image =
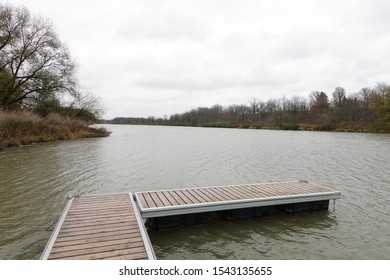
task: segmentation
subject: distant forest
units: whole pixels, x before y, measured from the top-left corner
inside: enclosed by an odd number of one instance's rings
[[[323,91],[313,91],[308,97],[296,96],[289,98],[285,97],[263,101],[257,98],[252,98],[247,104],[226,106],[216,105],[209,107],[199,107],[183,113],[172,115],[168,118],[156,118],[152,116],[147,118],[131,118],[121,117],[105,122],[115,124],[169,125],[175,126],[219,127],[226,128],[259,128],[293,130],[351,131],[372,132],[390,132],[390,86],[385,83],[379,83],[374,87],[361,88],[360,92],[347,94],[345,88],[337,87],[329,96]]]

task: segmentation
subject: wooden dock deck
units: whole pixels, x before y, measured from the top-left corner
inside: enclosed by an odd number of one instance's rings
[[[131,194],[127,193],[123,194],[99,195],[91,195],[72,198],[68,203],[49,241],[41,258],[44,259],[74,259],[78,260],[87,259],[125,259],[129,260],[144,259],[155,259],[154,253],[147,234],[142,220],[136,207]]]
[[[87,195],[70,199],[40,259],[74,259],[78,260],[87,259],[125,259],[129,260],[144,259],[156,259],[155,255],[146,230],[144,219],[150,219],[150,224],[158,230],[168,228],[185,225],[207,224],[210,219],[211,213],[221,211],[225,219],[237,219],[255,217],[265,217],[273,215],[275,206],[281,207],[286,211],[295,213],[328,209],[329,201],[340,198],[340,192],[329,188],[304,181],[286,182],[208,187],[166,190],[119,194],[97,195]]]
[[[290,204],[320,201],[329,201],[340,197],[340,192],[326,187],[310,183],[306,181],[299,181],[295,182],[286,182],[255,184],[223,186],[181,189],[141,192],[135,193],[135,198],[143,218],[148,218],[187,214],[228,210],[277,205],[286,205]]]

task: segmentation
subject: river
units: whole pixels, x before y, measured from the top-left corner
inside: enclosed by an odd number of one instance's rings
[[[106,125],[112,133],[110,137],[64,141],[54,143],[36,144],[28,147],[7,149],[0,152],[0,259],[35,259],[39,258],[66,203],[68,194],[95,194],[210,186],[297,180],[303,179],[339,190],[342,195],[335,205],[331,203],[329,211],[293,215],[279,214],[271,218],[242,221],[228,221],[215,220],[208,225],[181,229],[165,232],[149,232],[158,259],[390,259],[390,135],[377,134],[256,130],[180,127]]]

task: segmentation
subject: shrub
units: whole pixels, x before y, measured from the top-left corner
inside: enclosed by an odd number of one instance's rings
[[[49,114],[45,119],[37,115],[27,111],[13,112],[5,112],[0,110],[0,149],[9,146],[18,146],[41,142],[90,137],[102,137],[107,136],[110,134],[105,128],[95,128],[91,127],[85,122],[64,117],[57,114]]]
[[[300,128],[299,124],[295,123],[282,123],[281,125],[281,129],[286,130],[298,130]]]

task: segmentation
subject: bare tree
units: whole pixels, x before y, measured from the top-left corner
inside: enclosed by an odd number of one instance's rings
[[[327,95],[323,92],[321,92],[315,91],[310,94],[310,106],[314,109],[321,113],[326,113],[329,109],[329,100]]]
[[[255,115],[259,113],[260,111],[260,105],[261,101],[257,98],[254,97],[249,100],[249,106],[251,110],[253,115]]]
[[[294,95],[294,96],[287,100],[287,110],[289,114],[291,117],[291,122],[295,123],[299,122],[300,118],[304,116],[307,110],[306,102],[306,98],[296,95]]]
[[[0,106],[6,109],[25,108],[29,108],[44,100],[52,99],[53,95],[75,95],[77,82],[75,76],[75,64],[72,60],[68,50],[64,44],[60,41],[52,26],[49,22],[39,18],[33,18],[28,11],[24,7],[16,8],[0,4],[0,86],[1,90],[0,95]]]
[[[339,108],[345,103],[346,99],[346,92],[344,88],[340,87],[336,87],[334,92],[332,94],[332,103],[334,107]]]
[[[67,115],[74,118],[81,119],[87,121],[95,121],[102,117],[104,110],[101,99],[95,96],[90,93],[84,93],[86,94],[77,93],[72,100],[67,103],[67,106],[63,105],[62,112],[63,115]]]
[[[323,126],[323,125],[327,125],[329,122],[329,114],[328,116],[330,105],[329,100],[327,94],[321,91],[321,92],[317,91],[313,91],[309,96],[309,100],[312,121],[318,123]]]
[[[390,131],[390,86],[383,82],[378,84],[374,89],[374,93],[371,99],[372,108],[375,115],[375,125],[378,130]]]
[[[347,109],[346,107],[348,106],[347,102],[347,98],[345,89],[342,87],[336,87],[333,93],[332,94],[332,107],[334,111],[334,121],[338,123],[342,121],[342,120],[347,121],[348,115]]]
[[[84,94],[80,91],[76,75],[76,65],[67,48],[59,39],[51,23],[41,18],[32,17],[26,8],[0,4],[0,109],[12,110],[27,109],[34,111],[44,116],[50,113],[55,112],[78,118],[93,120],[99,118],[103,112],[103,108],[99,99],[88,93]]]
[[[371,101],[373,94],[374,96],[374,91],[370,88],[369,88],[365,87],[367,88],[362,88],[358,93],[358,97],[361,103],[362,109],[362,117],[365,125],[372,121],[372,117],[373,117],[372,111],[370,107],[370,99]]]

